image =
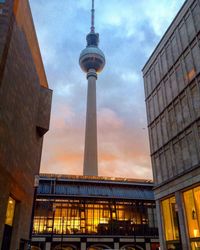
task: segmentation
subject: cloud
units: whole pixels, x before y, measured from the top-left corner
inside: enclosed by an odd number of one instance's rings
[[[141,73],[141,69],[157,44],[184,1],[185,0],[147,0],[136,1],[130,0],[95,0],[96,10],[95,23],[96,29],[100,34],[100,46],[106,57],[106,65],[104,71],[99,75],[97,83],[98,136],[99,171],[102,176],[116,176],[146,178],[152,178],[147,131],[146,126],[146,113],[145,109],[143,81]],[[49,85],[53,90],[53,99],[50,131],[45,136],[42,158],[41,171],[68,174],[82,174],[84,142],[87,83],[86,76],[81,70],[78,63],[80,52],[86,45],[85,37],[90,28],[90,0],[61,0],[57,1],[51,0],[30,0],[32,11]]]

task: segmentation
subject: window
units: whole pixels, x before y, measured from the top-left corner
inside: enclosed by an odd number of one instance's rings
[[[161,113],[162,109],[163,111],[164,106],[162,93],[162,89],[160,86],[157,91],[158,101],[158,105]]]
[[[179,29],[181,41],[182,46],[182,50],[184,50],[188,44],[187,34],[186,31],[186,27],[184,23],[182,23],[181,27]]]
[[[158,148],[157,135],[156,130],[156,126],[152,126],[151,130],[152,132],[152,142],[153,146],[152,144],[153,148],[153,151],[157,150]]]
[[[195,35],[195,29],[191,14],[186,18],[186,24],[188,36],[190,41],[192,40]]]
[[[176,121],[178,130],[181,130],[182,128],[183,122],[183,118],[181,110],[181,106],[179,100],[174,104],[174,106],[176,117]]]
[[[159,106],[158,101],[158,97],[156,92],[154,92],[153,96],[153,100],[155,113],[155,117],[158,116],[159,112]]]
[[[176,157],[175,161],[176,159],[176,164],[178,172],[178,173],[182,173],[184,169],[183,168],[184,164],[183,166],[182,155],[182,153],[180,145],[180,141],[178,141],[173,145],[174,147],[174,149]]]
[[[170,82],[168,78],[167,77],[164,81],[165,90],[167,102],[168,105],[172,100],[172,95],[171,86]]]
[[[188,52],[184,59],[185,60],[185,64],[186,68],[185,78],[187,81],[191,81],[195,76],[196,75],[196,71],[193,64],[192,57],[191,53],[189,52]]]
[[[175,70],[176,72],[176,77],[179,90],[180,91],[185,87],[185,83],[183,77],[183,73],[182,69],[181,64],[178,64]]]
[[[13,225],[13,221],[15,208],[16,202],[12,197],[9,197],[8,202],[6,214],[6,217],[5,224],[11,226]]]
[[[167,61],[165,51],[161,54],[161,58],[162,70],[162,75],[166,75],[164,74],[166,73],[168,69],[167,65]]]
[[[160,76],[159,69],[158,60],[155,65],[155,72],[156,84],[157,82],[157,85],[160,80]]]
[[[177,96],[178,92],[178,85],[177,85],[175,72],[173,72],[170,76],[171,85],[173,97],[174,98]]]
[[[166,162],[164,152],[161,152],[159,156],[160,156],[161,167],[163,180],[164,181],[168,179],[168,174]]]
[[[197,73],[200,72],[200,59],[199,61],[200,55],[200,50],[198,44],[195,44],[192,48],[192,53],[194,61],[195,67]]]
[[[163,143],[166,143],[168,139],[167,129],[166,122],[166,118],[167,117],[163,116],[161,118],[161,124],[163,139]]]
[[[187,191],[183,193],[185,210],[186,212],[186,216],[188,225],[188,229],[190,238],[195,238],[200,237],[200,230],[199,226],[200,220],[200,206],[199,208],[200,200],[200,186],[193,189]]]
[[[186,95],[182,95],[180,98],[182,113],[184,121],[184,124],[185,126],[189,124],[187,123],[189,123],[191,119],[190,116],[189,107]]]
[[[169,110],[168,108],[168,118],[169,116],[168,131],[170,132],[171,136],[174,136],[175,135],[177,131],[176,124],[177,121],[176,120],[174,111],[172,107],[171,106]]]
[[[178,220],[177,216],[176,207],[176,203],[175,196],[172,197],[164,200],[163,200],[161,204],[162,204],[162,209],[164,224],[165,235],[166,241],[175,241],[179,240]]]
[[[170,68],[171,67],[173,63],[173,59],[171,47],[171,44],[169,43],[166,48],[167,60],[169,67]]]
[[[200,114],[200,95],[197,85],[195,85],[197,84],[193,85],[190,91],[191,91],[191,95],[192,99],[193,107],[195,113],[195,117],[196,116],[198,117]]]
[[[149,112],[149,122],[150,122],[155,118],[154,111],[153,98],[150,98],[148,102]]]
[[[158,184],[162,182],[162,174],[161,176],[162,172],[161,174],[160,160],[159,155],[156,155],[155,158],[155,168],[157,175],[156,173],[157,182]]]
[[[196,4],[192,10],[192,13],[195,25],[197,32],[200,30],[200,8],[198,4]]]
[[[129,202],[123,201],[118,201],[82,200],[69,200],[68,199],[55,201],[49,200],[36,200],[36,207],[34,215],[34,226],[33,233],[38,234],[64,234],[66,235],[83,234],[114,235],[112,234],[133,235],[134,233],[137,235],[149,234],[151,231],[153,225],[156,233],[157,231],[156,227],[155,229],[156,221],[155,217],[151,218],[151,224],[148,220],[148,214],[147,210],[148,206],[155,208],[155,204],[144,203],[140,201]]]
[[[176,61],[179,55],[178,45],[177,42],[175,34],[173,38],[172,36],[171,43],[172,47],[172,51],[174,59],[174,61]]]
[[[162,136],[161,125],[160,121],[159,120],[156,124],[156,129],[158,141],[158,148],[160,148],[163,144]]]
[[[147,96],[151,93],[152,87],[151,88],[152,83],[151,85],[151,80],[150,73],[148,73],[146,77],[146,82],[147,92]]]
[[[169,178],[173,177],[173,173],[172,160],[170,149],[169,148],[165,150],[165,154],[167,165],[168,172]]]
[[[193,134],[193,132],[191,132],[187,134],[187,139],[189,143],[190,157],[192,162],[192,166],[196,165],[198,162],[198,155],[196,146],[195,142],[195,138]]]
[[[152,86],[152,89],[154,89],[157,83],[156,82],[155,76],[154,69],[151,69],[150,74]]]
[[[182,154],[183,164],[185,169],[187,169],[191,167],[190,156],[189,151],[189,147],[187,142],[187,138],[185,137],[183,137],[180,141],[181,148]]]

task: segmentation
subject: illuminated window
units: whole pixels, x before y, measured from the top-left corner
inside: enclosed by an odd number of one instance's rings
[[[191,248],[192,250],[196,250],[200,249],[200,242],[194,241],[196,242],[192,242],[191,244]]]
[[[162,210],[163,214],[164,222],[165,233],[166,241],[177,240],[179,240],[178,220],[177,218],[176,209],[176,201],[174,196],[170,198],[162,201]]]
[[[185,208],[188,226],[188,230],[189,232],[190,238],[195,238],[200,237],[199,227],[200,219],[200,205],[199,207],[200,201],[200,187],[198,187],[187,191],[183,193],[184,201]]]
[[[144,234],[144,230],[147,230],[147,233],[157,232],[156,224],[155,220],[155,216],[149,216],[147,207],[155,210],[155,205],[151,203],[149,205],[142,202],[119,202],[101,201],[67,200],[54,202],[49,200],[41,200],[36,202],[36,208],[34,218],[34,226],[33,233],[36,234],[83,234],[91,234],[106,235],[115,233],[116,234],[123,234],[129,235],[136,234],[140,235]],[[148,231],[149,227],[152,229]]]
[[[14,216],[15,206],[16,202],[13,198],[9,197],[8,202],[6,214],[6,217],[5,224],[11,226],[13,225],[13,220]]]

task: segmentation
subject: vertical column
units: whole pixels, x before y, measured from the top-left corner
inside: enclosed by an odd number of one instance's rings
[[[188,236],[187,228],[184,213],[184,206],[183,202],[182,195],[180,192],[176,192],[175,195],[177,207],[178,215],[179,225],[180,235],[182,246],[182,250],[190,250],[191,248]]]
[[[51,250],[51,242],[46,242],[45,249],[46,250]]]
[[[94,69],[90,69],[87,75],[88,83],[87,104],[86,122],[85,141],[84,162],[84,175],[92,175],[96,176],[98,175],[97,150],[97,125],[96,104],[96,83],[97,75],[95,70]]]
[[[165,234],[163,226],[162,215],[161,207],[160,202],[159,200],[156,200],[156,204],[157,218],[158,226],[159,234],[160,246],[162,250],[166,250],[166,247],[164,234]]]
[[[119,243],[117,242],[114,243],[114,248],[115,250],[119,250]]]
[[[150,243],[146,243],[145,246],[146,246],[146,250],[151,250],[151,246]]]
[[[86,242],[81,242],[81,250],[86,250]]]

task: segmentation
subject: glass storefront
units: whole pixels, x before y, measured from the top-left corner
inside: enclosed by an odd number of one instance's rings
[[[155,235],[158,233],[157,228],[157,224],[155,208],[155,204],[146,202],[120,202],[106,201],[66,200],[58,200],[54,201],[48,200],[37,200],[34,219],[34,234],[51,234],[49,233],[58,234],[81,234],[118,235],[144,235],[145,233],[149,235]]]
[[[188,227],[188,231],[191,243],[191,246],[192,250],[200,250],[200,205],[200,186],[198,186],[183,193],[184,203],[186,216]]]
[[[176,209],[176,201],[175,196],[173,196],[169,198],[162,201],[162,210],[164,223],[165,237],[166,241],[167,249],[181,249],[180,246],[179,226],[178,221],[178,217]]]

